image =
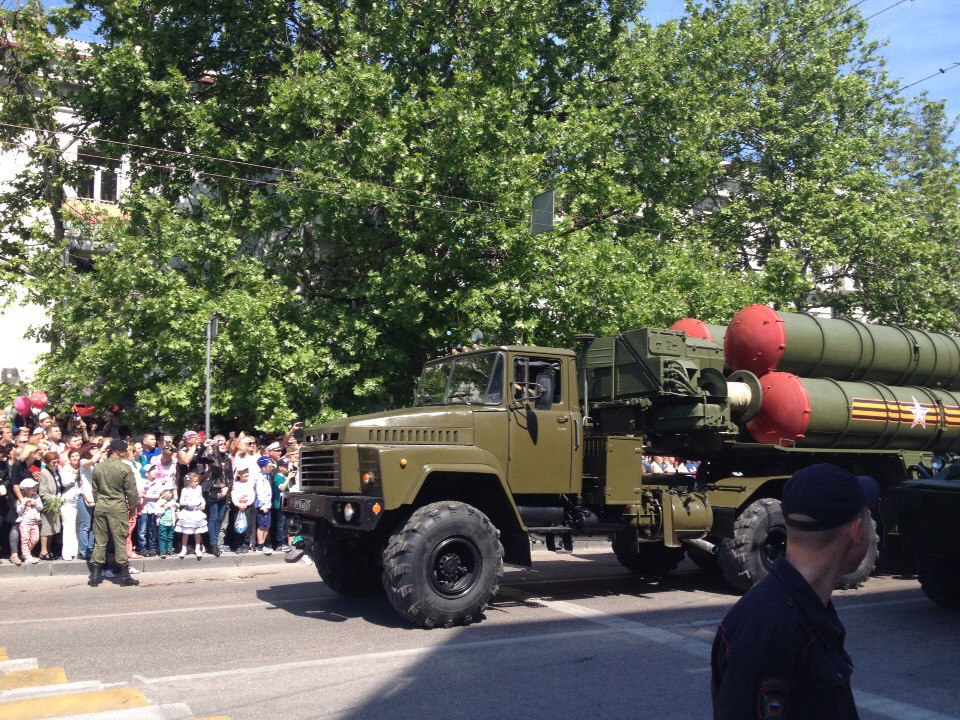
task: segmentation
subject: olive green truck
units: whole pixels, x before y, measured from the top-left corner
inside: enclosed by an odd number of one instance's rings
[[[762,305],[741,309],[726,328],[685,319],[670,329],[642,328],[607,337],[578,336],[576,350],[522,346],[479,347],[430,361],[424,366],[411,407],[331,422],[305,430],[298,471],[298,490],[284,495],[283,509],[309,546],[322,579],[337,593],[356,595],[385,591],[395,609],[414,624],[429,627],[475,623],[498,589],[505,563],[531,565],[531,535],[551,549],[571,548],[575,537],[609,537],[618,561],[631,572],[654,580],[671,571],[687,553],[700,566],[718,568],[732,585],[743,591],[764,577],[785,546],[786,536],[779,500],[783,484],[798,467],[827,461],[876,478],[884,489],[873,545],[861,567],[843,581],[852,587],[867,578],[882,547],[899,542],[895,488],[910,478],[925,478],[934,455],[960,450],[960,340],[951,336],[773,310]],[[696,475],[648,473],[643,456],[675,456],[700,462]]]

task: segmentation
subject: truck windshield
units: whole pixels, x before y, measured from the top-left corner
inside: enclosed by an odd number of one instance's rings
[[[497,405],[503,400],[503,389],[504,361],[502,353],[484,353],[454,358],[425,366],[418,384],[414,402],[414,406],[460,404]]]

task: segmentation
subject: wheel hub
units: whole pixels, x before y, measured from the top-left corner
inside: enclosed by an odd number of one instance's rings
[[[772,569],[778,557],[785,554],[787,541],[785,528],[774,526],[769,529],[763,545],[761,558],[764,565],[769,572]]]
[[[467,594],[477,583],[482,565],[482,558],[479,550],[472,540],[458,536],[444,539],[432,552],[429,563],[429,576],[430,584],[437,593],[448,598],[456,598]]]

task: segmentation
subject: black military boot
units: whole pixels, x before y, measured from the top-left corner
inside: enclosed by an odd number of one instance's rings
[[[124,565],[121,567],[120,580],[119,584],[122,586],[135,586],[139,585],[139,581],[131,576],[129,565]]]
[[[101,565],[97,564],[92,564],[92,570],[87,584],[92,587],[97,587],[102,583],[103,577],[103,570]]]

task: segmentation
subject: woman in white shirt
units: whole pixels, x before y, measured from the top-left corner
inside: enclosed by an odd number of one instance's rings
[[[78,541],[78,512],[77,503],[81,501],[80,450],[71,450],[68,455],[66,464],[60,469],[63,503],[60,510],[62,522],[62,556],[64,560],[72,560],[77,557],[79,548]]]

